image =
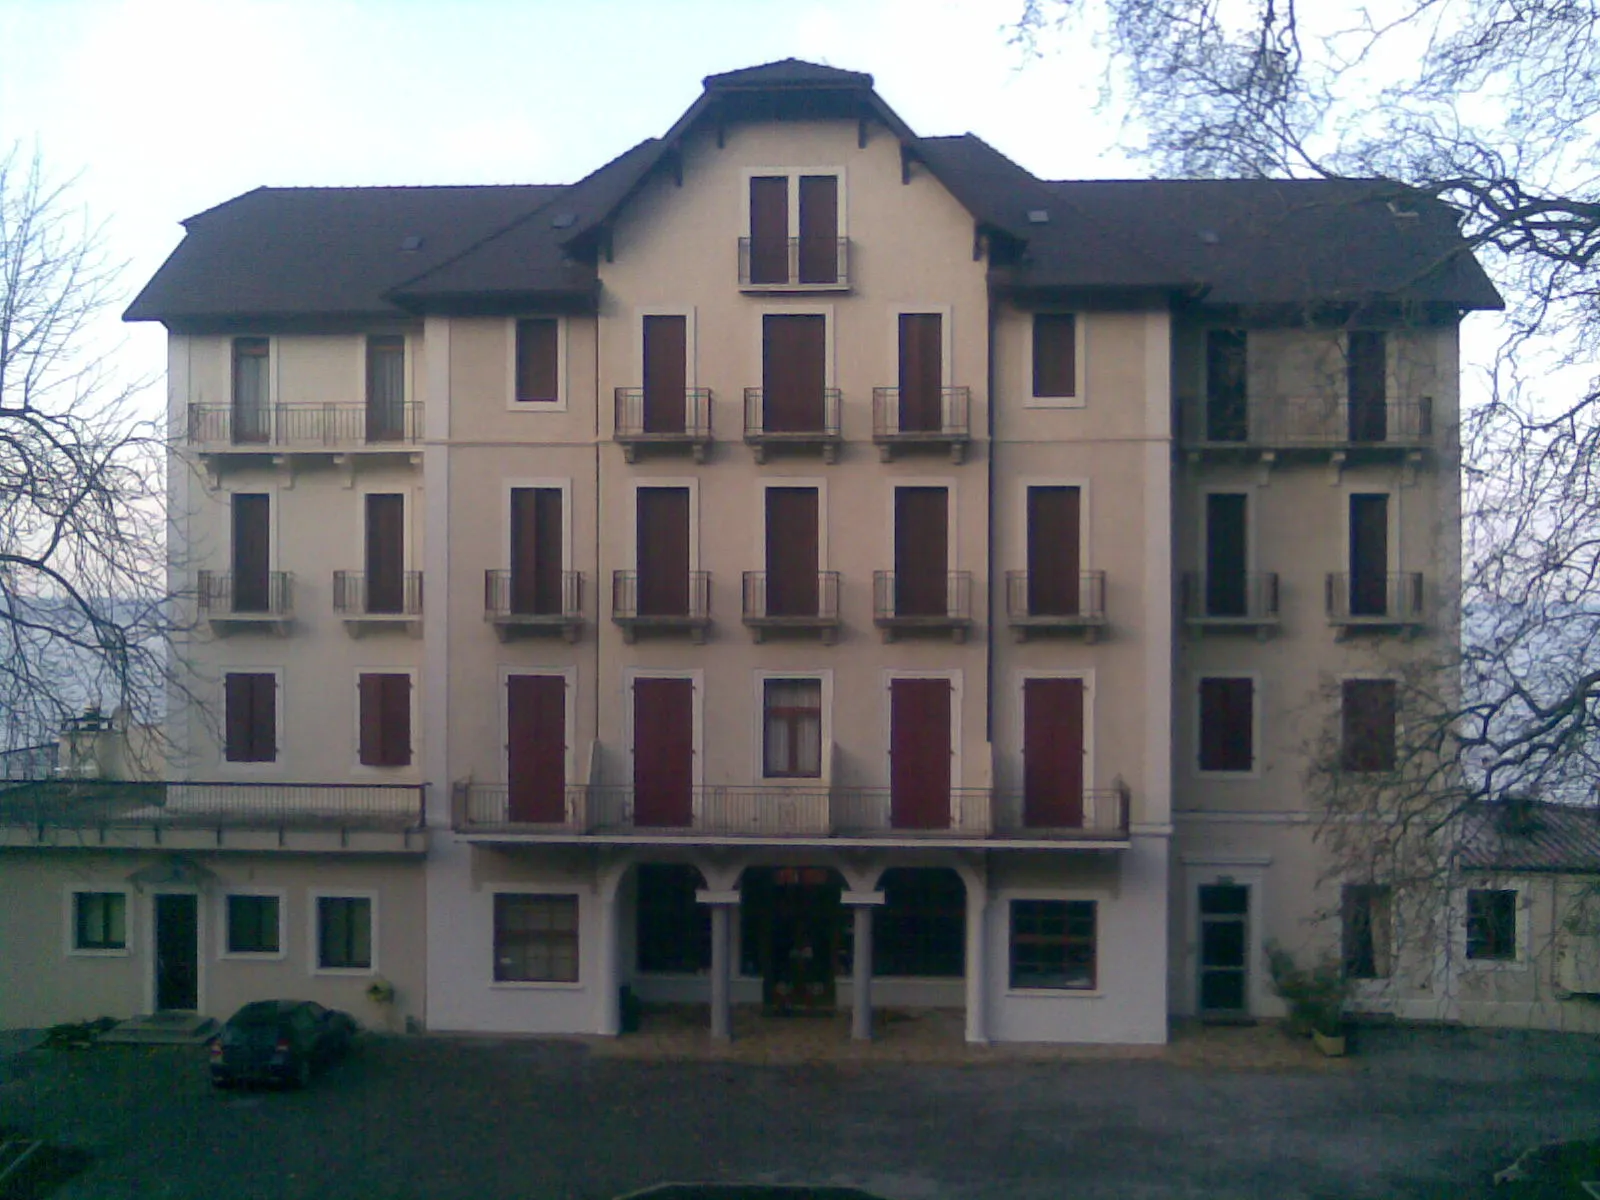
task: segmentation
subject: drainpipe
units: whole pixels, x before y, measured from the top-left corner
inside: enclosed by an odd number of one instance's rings
[[[994,724],[994,700],[996,676],[995,654],[996,648],[997,595],[1003,590],[1003,573],[997,574],[996,533],[996,516],[997,404],[995,391],[996,373],[996,337],[997,307],[992,288],[986,281],[988,312],[988,330],[986,394],[987,460],[986,466],[987,520],[987,543],[989,603],[986,626],[986,734],[991,760],[991,788],[996,784],[992,777]],[[997,576],[1002,586],[997,589]]]

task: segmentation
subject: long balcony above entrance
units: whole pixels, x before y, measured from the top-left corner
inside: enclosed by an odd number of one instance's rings
[[[293,618],[293,574],[288,572],[217,572],[202,569],[197,576],[197,601],[199,610],[213,631],[220,636],[251,631],[285,634],[289,632]]]
[[[1325,586],[1325,602],[1329,622],[1342,637],[1355,630],[1395,630],[1413,634],[1426,625],[1424,579],[1421,572],[1371,573],[1328,573]]]
[[[524,636],[556,635],[575,643],[583,625],[583,573],[575,571],[541,573],[536,569],[527,573],[505,569],[490,569],[485,572],[485,620],[492,625],[502,642]]]
[[[1352,400],[1340,395],[1283,398],[1193,397],[1185,399],[1180,406],[1180,442],[1193,460],[1225,459],[1281,452],[1327,457],[1336,455],[1350,461],[1379,461],[1416,456],[1436,446],[1433,397]]]
[[[633,464],[644,451],[689,451],[697,462],[705,462],[712,440],[712,416],[713,394],[710,388],[663,388],[646,387],[620,387],[615,390],[613,439],[622,447],[626,461]]]
[[[743,620],[758,643],[773,633],[795,632],[819,634],[824,644],[833,645],[840,627],[839,603],[840,573],[835,571],[768,572],[748,571],[743,574],[742,599]]]
[[[972,578],[968,571],[902,572],[889,570],[874,572],[874,621],[886,642],[907,634],[926,633],[947,633],[956,642],[964,642],[972,622],[971,602]]]
[[[192,404],[188,410],[187,444],[206,454],[386,452],[408,452],[420,444],[423,436],[423,404],[415,402],[379,405],[336,403],[291,403],[256,406],[224,404]]]
[[[771,452],[778,449],[820,453],[825,462],[834,463],[843,440],[841,420],[841,391],[836,388],[813,389],[748,387],[744,390],[745,406],[745,442],[752,447],[757,463],[765,462]]]
[[[881,460],[891,462],[897,452],[922,448],[948,451],[952,462],[961,463],[970,440],[970,388],[960,386],[919,388],[899,387],[881,387],[873,389],[873,441],[879,448]]]
[[[688,634],[696,644],[703,642],[710,623],[710,573],[706,571],[667,572],[618,570],[613,573],[612,619],[623,632],[625,641],[631,644],[639,633]]]

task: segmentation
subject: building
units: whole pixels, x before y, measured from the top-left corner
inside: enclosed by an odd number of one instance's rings
[[[397,985],[396,1010],[439,1030],[618,1032],[622,996],[710,1003],[713,1031],[727,1031],[729,1004],[852,1007],[866,1035],[873,1004],[963,1007],[968,1040],[1161,1042],[1171,1013],[1274,1013],[1261,966],[1265,938],[1302,942],[1327,904],[1301,781],[1308,732],[1342,715],[1355,769],[1380,769],[1394,730],[1393,657],[1427,653],[1455,637],[1457,330],[1463,313],[1500,304],[1444,207],[1387,186],[1334,182],[1040,181],[973,136],[918,137],[858,74],[789,60],[715,76],[672,127],[569,186],[254,190],[188,220],[183,242],[127,312],[169,329],[175,586],[196,598],[192,689],[171,730],[195,805],[242,814],[271,797],[274,823],[215,828],[176,902],[129,897],[127,945],[193,947],[200,1006],[218,1012],[249,985],[352,1006],[377,973]],[[98,849],[56,887],[79,929],[128,862]],[[198,904],[219,933],[163,935],[163,905]],[[399,814],[425,791],[426,819],[363,829],[355,814]],[[276,940],[249,931],[274,913]]]

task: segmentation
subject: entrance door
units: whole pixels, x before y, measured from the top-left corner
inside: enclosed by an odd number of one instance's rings
[[[1386,611],[1388,552],[1388,496],[1383,494],[1352,494],[1350,498],[1349,523],[1349,612],[1357,616],[1384,616]]]
[[[1206,542],[1205,615],[1241,617],[1247,615],[1247,495],[1212,493],[1206,496]]]
[[[684,433],[686,426],[686,392],[687,382],[686,317],[679,315],[650,315],[643,318],[643,428],[647,433]]]
[[[824,430],[824,391],[826,384],[826,318],[819,314],[767,315],[763,317],[763,429],[768,432],[820,432]]]
[[[404,611],[404,523],[405,507],[403,494],[371,493],[366,498],[366,611],[375,614],[396,614]]]
[[[507,747],[508,819],[513,822],[559,823],[565,820],[566,754],[566,680],[560,675],[514,675],[507,678]]]
[[[1197,898],[1199,927],[1198,1012],[1203,1017],[1243,1017],[1249,1014],[1249,887],[1230,883],[1200,885]]]
[[[198,1008],[198,897],[193,894],[158,894],[154,897],[155,985],[155,1006],[157,1010],[194,1010]]]
[[[938,432],[943,426],[942,399],[942,314],[902,313],[899,318],[899,427],[902,432]]]
[[[1071,616],[1079,614],[1081,605],[1080,580],[1081,493],[1079,487],[1048,486],[1029,488],[1027,494],[1028,614],[1035,616]]]
[[[1084,742],[1084,687],[1081,678],[1031,679],[1024,681],[1024,824],[1031,828],[1082,828],[1083,822]]]
[[[894,603],[896,616],[944,616],[948,610],[948,506],[946,489],[937,487],[900,487],[895,490],[894,566],[895,572]]]
[[[772,616],[815,616],[818,612],[818,490],[814,488],[767,488],[766,493],[766,531],[767,615]]]
[[[639,678],[634,681],[633,775],[635,824],[642,827],[686,827],[692,823],[693,741],[693,681],[685,678]]]
[[[763,982],[763,1004],[779,1015],[831,1010],[836,1002],[836,978],[839,972],[843,913],[840,903],[841,885],[832,871],[816,867],[748,868],[743,875],[741,923],[751,932]]]
[[[951,811],[951,682],[946,679],[896,679],[891,682],[891,728],[890,741],[891,825],[898,829],[949,828]]]
[[[514,488],[511,492],[511,568],[510,589],[511,612],[520,615],[553,615],[562,613],[562,559],[563,494],[559,488]]]
[[[652,488],[639,488],[637,495],[637,555],[638,577],[637,612],[641,615],[688,615],[690,590],[689,568],[689,490],[685,488]]]

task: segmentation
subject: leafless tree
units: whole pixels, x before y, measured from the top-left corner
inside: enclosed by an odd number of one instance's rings
[[[95,705],[147,721],[157,718],[164,685],[167,631],[163,446],[154,423],[138,411],[142,385],[124,381],[94,324],[116,300],[119,269],[105,255],[100,230],[76,207],[69,184],[52,183],[38,156],[12,150],[0,157],[0,749],[52,742],[65,719]]]

